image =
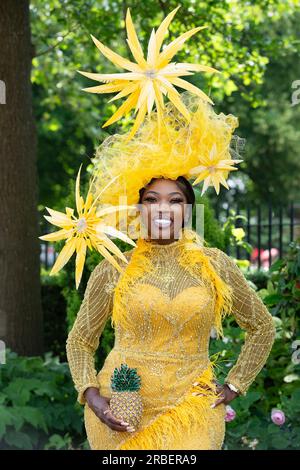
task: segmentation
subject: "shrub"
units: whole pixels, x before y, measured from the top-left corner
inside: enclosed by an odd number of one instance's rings
[[[236,412],[236,418],[226,425],[225,449],[300,449],[299,437],[300,425],[300,395],[299,382],[300,378],[299,335],[299,320],[300,304],[299,300],[300,258],[300,247],[298,243],[291,243],[289,252],[285,258],[275,262],[271,269],[270,278],[266,288],[258,291],[273,316],[276,332],[276,337],[269,357],[265,365],[248,391],[247,395],[235,399],[231,405]],[[238,357],[245,338],[245,332],[237,327],[234,317],[230,317],[224,323],[224,339],[211,341],[211,349],[213,354],[219,353],[220,358],[218,376],[222,381]],[[271,412],[273,408],[278,408],[284,412],[286,419],[285,423],[279,427],[271,421]]]
[[[72,381],[67,363],[60,363],[58,357],[53,357],[52,353],[46,353],[44,357],[22,357],[7,349],[6,354],[6,364],[2,364],[0,370],[0,382],[1,386],[0,399],[0,449],[74,449],[87,448],[83,423],[83,408],[77,401],[77,395]]]

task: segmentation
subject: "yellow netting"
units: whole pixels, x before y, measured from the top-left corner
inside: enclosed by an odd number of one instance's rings
[[[126,204],[137,204],[139,199],[139,190],[147,184],[153,178],[161,178],[176,179],[179,175],[191,180],[190,170],[200,165],[203,159],[208,157],[214,144],[217,154],[224,159],[238,158],[238,153],[232,149],[233,133],[238,124],[237,118],[232,115],[217,114],[211,105],[186,91],[181,96],[192,117],[189,124],[171,103],[167,103],[162,114],[153,113],[146,120],[134,138],[128,142],[126,134],[116,134],[107,138],[97,149],[93,160],[94,166],[92,173],[93,178],[92,191],[96,196],[115,176],[120,175],[105,191],[101,196],[101,204],[109,204],[116,205],[120,204],[120,197],[126,197]],[[125,217],[123,212],[121,218]]]

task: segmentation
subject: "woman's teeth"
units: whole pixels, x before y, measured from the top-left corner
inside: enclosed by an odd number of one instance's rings
[[[167,227],[171,225],[172,221],[169,219],[154,219],[154,224],[159,227]]]

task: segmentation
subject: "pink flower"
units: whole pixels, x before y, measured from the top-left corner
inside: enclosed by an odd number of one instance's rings
[[[285,415],[283,411],[279,409],[274,408],[271,412],[271,418],[274,424],[278,425],[279,426],[283,425],[285,421]]]
[[[230,405],[226,405],[226,410],[225,421],[228,422],[229,422],[235,419],[236,415],[236,413],[234,409],[233,408],[232,409]]]
[[[258,258],[260,253],[260,258],[262,267],[268,268],[269,266],[269,256],[271,253],[271,262],[273,262],[275,258],[279,256],[279,250],[276,248],[271,248],[271,250],[265,249],[267,250],[262,249],[258,250],[258,248],[254,248],[252,251],[251,257],[251,261],[253,264],[257,264]]]

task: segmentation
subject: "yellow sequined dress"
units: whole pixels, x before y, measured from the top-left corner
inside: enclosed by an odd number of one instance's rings
[[[124,254],[129,262],[122,276],[105,258],[98,264],[90,276],[81,307],[67,340],[67,358],[79,401],[84,407],[85,428],[91,449],[106,450],[120,449],[195,450],[222,449],[225,433],[225,407],[223,403],[213,408],[209,407],[217,399],[215,368],[208,351],[212,327],[221,332],[221,315],[217,308],[219,300],[215,289],[225,281],[231,292],[231,312],[240,327],[246,331],[243,347],[235,363],[229,371],[226,380],[236,386],[244,395],[265,363],[273,344],[275,332],[272,317],[233,261],[219,249],[202,247],[197,249],[198,263],[190,263],[193,252],[184,237],[164,246],[139,237],[136,247]],[[111,397],[110,380],[113,370],[124,362],[135,368],[141,377],[141,394],[144,406],[142,422],[135,432],[121,432],[112,430],[99,419],[87,405],[83,393],[90,386],[99,387],[101,395]],[[114,317],[115,343],[99,373],[95,370],[94,355],[106,322],[110,317]]]

